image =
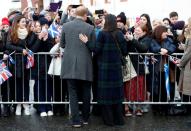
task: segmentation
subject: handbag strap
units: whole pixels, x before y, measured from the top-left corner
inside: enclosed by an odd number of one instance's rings
[[[120,53],[121,57],[123,57],[122,52],[119,45],[118,40],[117,41],[116,37],[115,33],[116,34],[115,32],[111,32],[112,37],[115,42],[116,45]]]

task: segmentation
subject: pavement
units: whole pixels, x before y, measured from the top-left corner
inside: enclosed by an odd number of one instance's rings
[[[151,112],[148,113],[141,117],[134,116],[130,117],[125,117],[125,124],[124,126],[120,126],[110,127],[103,125],[102,119],[99,117],[91,115],[89,124],[78,129],[74,128],[72,128],[69,124],[69,117],[67,116],[59,116],[45,117],[43,118],[34,112],[31,116],[15,116],[13,113],[10,117],[4,118],[6,117],[0,117],[0,131],[191,131],[191,117],[190,115],[180,116],[167,116],[155,115]]]

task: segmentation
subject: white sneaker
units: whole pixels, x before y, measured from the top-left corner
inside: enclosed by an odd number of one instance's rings
[[[21,104],[17,104],[16,109],[15,115],[16,114],[18,116],[22,115],[21,114]]]
[[[30,108],[28,104],[23,104],[24,110],[24,114],[26,115],[30,115]]]
[[[145,104],[147,105],[143,105],[142,108],[142,112],[144,113],[148,113],[149,111],[149,105]]]
[[[47,113],[46,112],[42,112],[41,111],[40,116],[43,117],[47,116]]]
[[[47,115],[49,116],[53,116],[53,112],[52,111],[48,111]]]

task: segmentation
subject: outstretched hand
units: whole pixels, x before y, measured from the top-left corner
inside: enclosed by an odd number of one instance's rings
[[[87,43],[88,41],[88,37],[84,34],[80,33],[82,34],[79,34],[79,38],[83,43]]]

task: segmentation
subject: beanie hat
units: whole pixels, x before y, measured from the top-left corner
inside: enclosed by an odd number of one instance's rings
[[[124,12],[121,12],[117,17],[117,22],[122,22],[125,26],[126,24],[126,17]]]
[[[42,16],[39,20],[41,26],[46,24],[49,25],[49,23],[47,19],[43,17]]]
[[[4,17],[3,19],[2,17],[2,25],[10,25],[8,18]]]

